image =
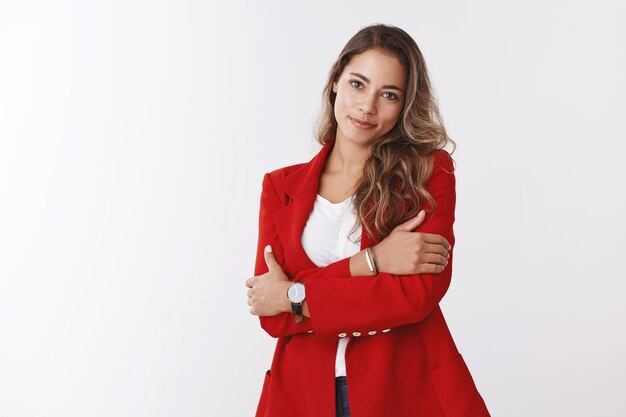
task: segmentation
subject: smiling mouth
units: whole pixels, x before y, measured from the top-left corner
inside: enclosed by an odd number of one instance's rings
[[[349,116],[350,120],[358,127],[364,129],[368,129],[376,126],[376,125],[371,123],[360,120]]]

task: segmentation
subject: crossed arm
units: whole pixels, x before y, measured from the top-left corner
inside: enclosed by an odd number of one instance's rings
[[[426,273],[403,275],[394,275],[380,271],[376,276],[362,275],[351,276],[350,257],[339,260],[324,267],[305,269],[296,273],[292,280],[305,282],[306,303],[310,317],[306,317],[299,323],[295,323],[292,313],[286,312],[271,316],[259,316],[261,327],[274,338],[315,331],[316,336],[336,340],[343,333],[351,334],[357,332],[364,334],[372,330],[385,330],[422,320],[436,307],[447,291],[451,280],[454,239],[453,227],[456,196],[455,191],[455,179],[451,157],[442,150],[442,157],[437,158],[427,188],[436,202],[436,209],[413,231],[442,235],[450,244],[448,264],[440,273]],[[255,269],[255,276],[265,274],[268,270],[263,251],[266,245],[271,245],[274,252],[279,259],[283,257],[284,252],[273,222],[273,213],[282,206],[269,174],[264,174],[259,219],[259,231]]]

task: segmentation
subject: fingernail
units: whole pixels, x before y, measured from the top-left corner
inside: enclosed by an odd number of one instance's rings
[[[267,252],[270,252],[271,254],[272,250],[271,245],[267,245],[265,248],[266,253]]]

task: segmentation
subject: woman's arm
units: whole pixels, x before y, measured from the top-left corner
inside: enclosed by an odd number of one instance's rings
[[[355,276],[345,279],[344,275],[328,276],[323,279],[315,279],[321,273],[315,268],[299,271],[293,280],[305,281],[307,306],[310,314],[308,321],[318,337],[338,339],[340,334],[357,332],[366,335],[373,330],[380,331],[411,323],[419,322],[435,309],[449,287],[452,273],[452,251],[455,241],[453,228],[456,198],[455,189],[455,180],[452,161],[447,152],[442,151],[436,159],[432,175],[427,186],[436,203],[436,210],[414,231],[439,234],[449,242],[452,248],[449,253],[448,264],[441,273],[426,273],[396,276],[386,273],[379,273],[376,277],[368,276]],[[337,262],[349,264],[349,258]]]
[[[269,173],[266,173],[263,179],[260,203],[258,240],[254,275],[258,276],[267,273],[269,269],[265,260],[264,249],[267,244],[271,245],[274,256],[278,259],[284,259],[284,250],[278,237],[273,218],[274,213],[283,206],[276,192]],[[284,337],[290,335],[309,332],[313,329],[308,313],[308,307],[305,301],[304,310],[305,316],[300,323],[295,323],[294,316],[291,312],[285,312],[272,316],[259,316],[261,326],[271,337]],[[350,277],[350,258],[345,258],[321,268],[311,268],[307,276],[300,279],[306,286],[306,281],[325,277]]]
[[[441,272],[429,274],[393,275],[381,272],[375,277],[370,276],[365,263],[356,260],[363,255],[362,251],[352,257],[342,259],[322,268],[315,267],[298,272],[293,280],[305,282],[308,297],[303,306],[305,318],[299,323],[295,323],[292,313],[287,312],[272,316],[260,316],[261,325],[272,337],[279,337],[316,330],[336,339],[337,334],[358,331],[363,334],[363,327],[370,327],[365,331],[376,330],[376,326],[385,329],[421,320],[435,308],[447,290],[451,276],[451,264]],[[424,233],[441,234],[452,246],[454,242],[452,227],[454,220],[455,194],[455,181],[451,159],[445,150],[439,154],[446,157],[436,159],[433,173],[427,187],[437,204],[437,208],[430,218],[415,230]],[[281,202],[273,186],[270,176],[266,174],[263,181],[259,227],[259,238],[255,276],[268,272],[263,253],[264,245],[270,242],[274,250],[282,259],[283,251],[272,218],[274,212],[281,207]],[[352,276],[359,268],[367,274]]]

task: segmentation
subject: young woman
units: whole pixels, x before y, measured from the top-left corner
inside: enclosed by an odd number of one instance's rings
[[[450,285],[454,244],[455,178],[452,157],[443,147],[456,144],[447,136],[434,99],[423,57],[416,43],[405,31],[390,25],[372,25],[361,30],[349,40],[331,69],[323,95],[324,106],[317,133],[322,149],[311,161],[274,170],[264,175],[260,203],[259,234],[254,277],[245,280],[251,314],[259,316],[261,327],[278,340],[270,369],[266,372],[256,416],[285,417],[382,417],[386,416],[479,417],[490,415],[467,367],[452,338],[438,304]]]

